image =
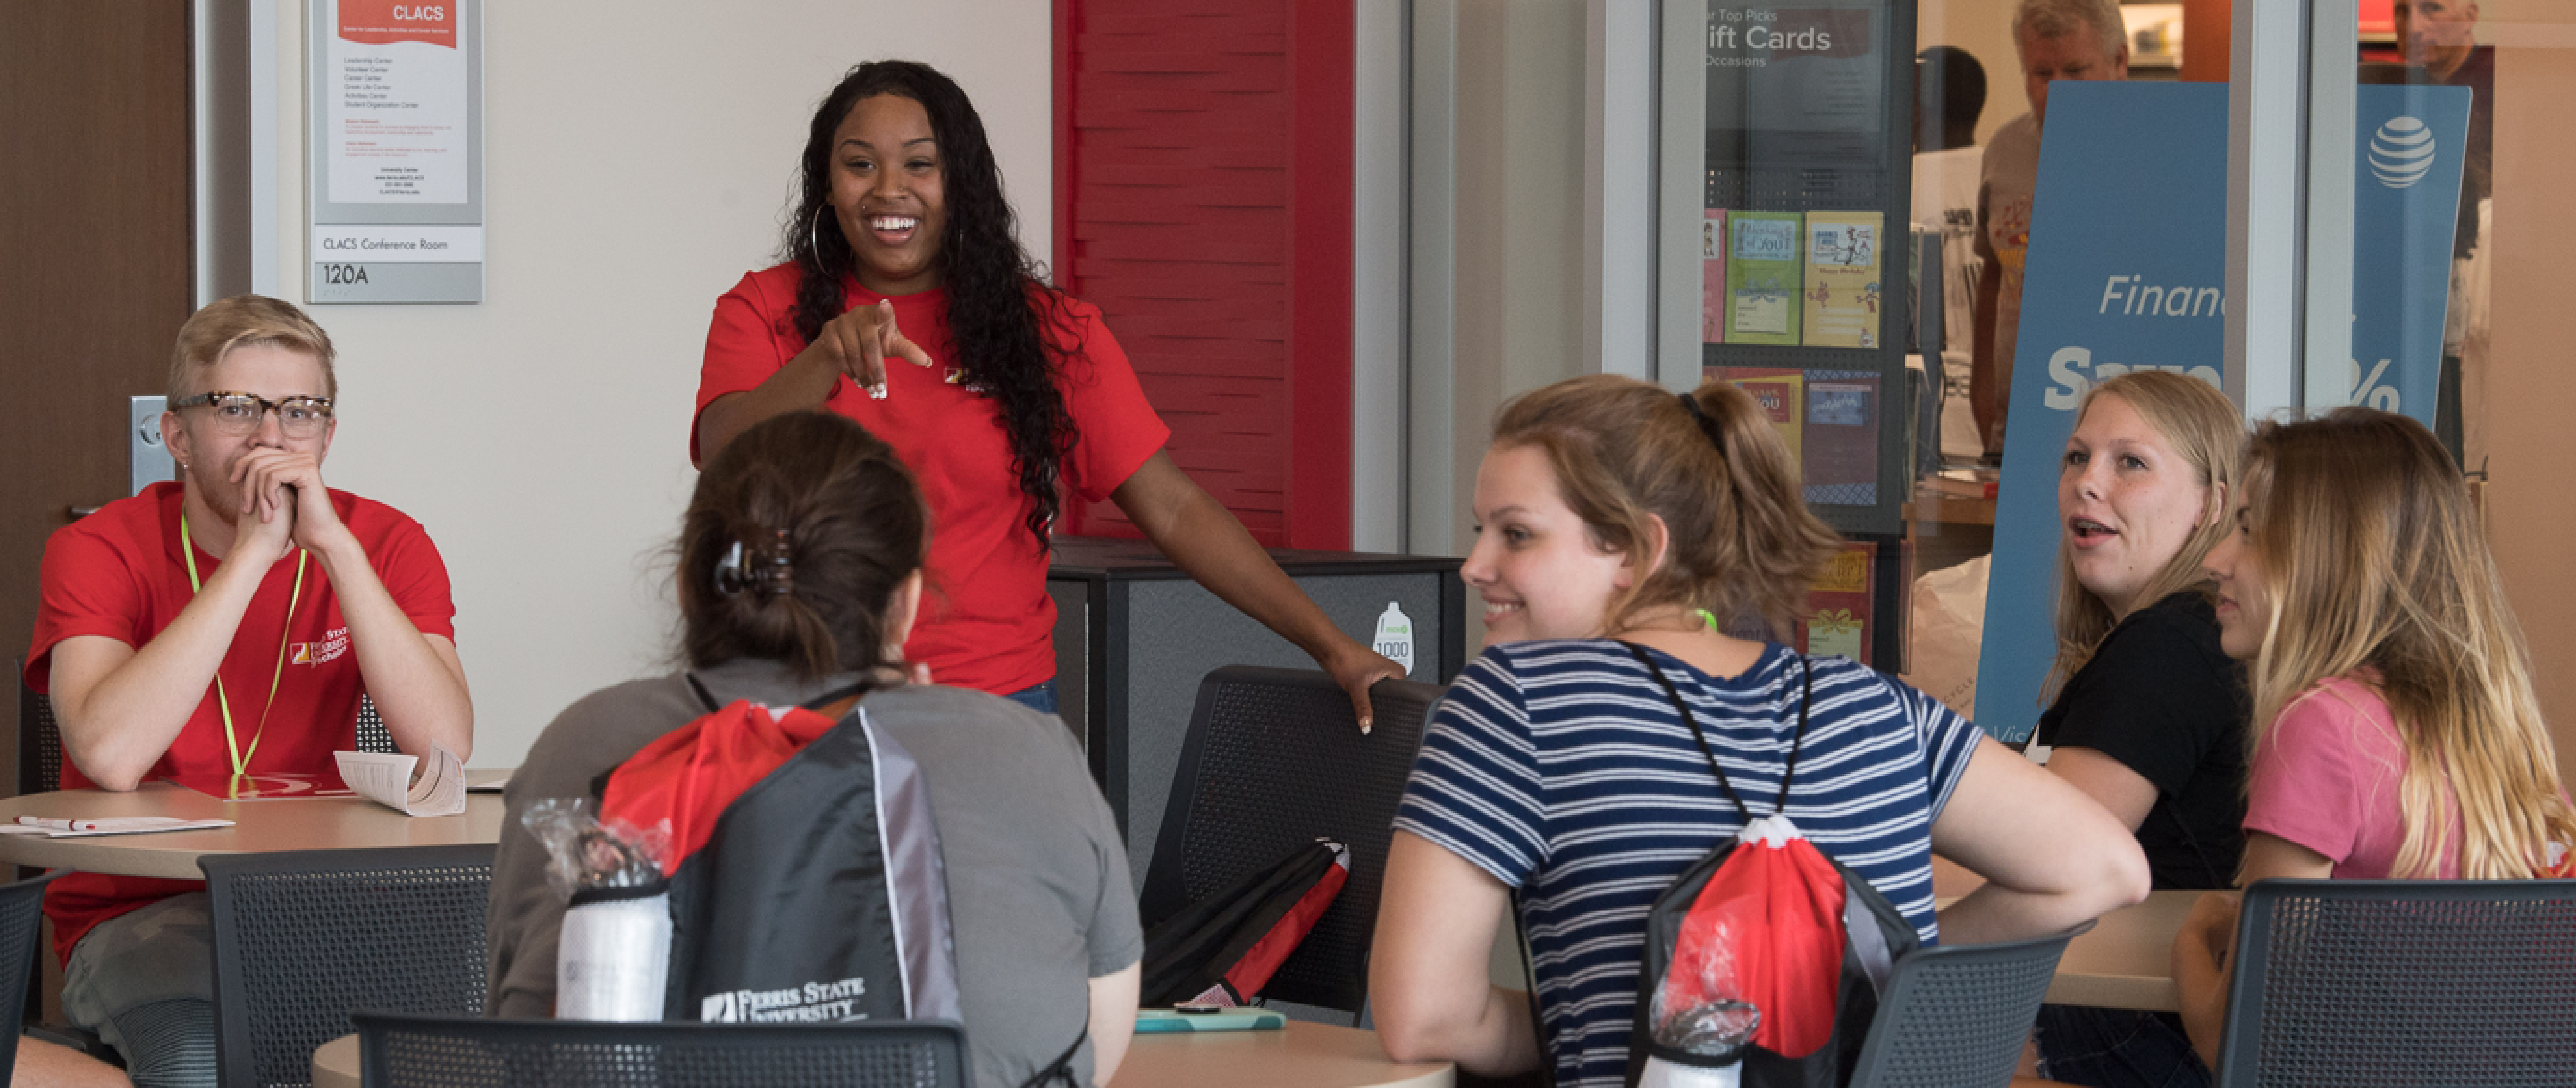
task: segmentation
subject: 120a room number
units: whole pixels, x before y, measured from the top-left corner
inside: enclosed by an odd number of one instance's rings
[[[365,267],[361,265],[324,264],[319,266],[323,274],[323,282],[330,285],[351,284],[363,284],[369,282]]]

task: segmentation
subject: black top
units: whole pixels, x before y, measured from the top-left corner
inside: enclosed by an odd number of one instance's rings
[[[2199,590],[2186,590],[2133,613],[2115,627],[2042,716],[2035,735],[2040,744],[2093,749],[2125,765],[2158,789],[2158,799],[2136,832],[2157,889],[2214,889],[2230,887],[2244,847],[2246,688],[2244,667],[2223,653],[2212,604]]]

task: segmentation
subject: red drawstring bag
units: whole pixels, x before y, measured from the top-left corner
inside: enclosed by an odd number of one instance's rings
[[[1804,676],[1799,719],[1771,816],[1755,819],[1728,781],[1689,707],[1653,660],[1633,645],[1631,650],[1663,686],[1710,767],[1722,794],[1745,819],[1744,827],[1686,870],[1659,896],[1648,914],[1626,1084],[1658,1085],[1680,1079],[1679,1067],[1734,1070],[1745,1088],[1812,1088],[1848,1083],[1894,960],[1919,944],[1915,931],[1880,893],[1809,842],[1784,814],[1804,737],[1812,694],[1812,671]]]
[[[772,708],[736,700],[652,741],[609,775],[601,791],[604,817],[642,830],[667,820],[671,846],[662,865],[664,877],[676,875],[683,861],[700,853],[726,809],[739,796],[840,723],[805,707]]]
[[[1748,825],[1730,856],[1692,899],[1667,968],[1648,1011],[1650,1019],[1727,1001],[1747,1002],[1762,1012],[1752,1044],[1786,1058],[1804,1058],[1822,1047],[1832,1035],[1837,991],[1816,983],[1839,975],[1846,937],[1843,916],[1848,887],[1839,870],[1783,817],[1773,816]]]

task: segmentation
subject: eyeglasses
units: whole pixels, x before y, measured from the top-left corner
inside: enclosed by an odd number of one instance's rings
[[[246,435],[258,430],[266,414],[272,410],[276,412],[281,432],[288,438],[307,439],[319,435],[333,415],[333,402],[328,399],[305,396],[296,396],[274,401],[248,393],[224,391],[205,393],[183,399],[171,405],[173,410],[202,406],[212,406],[212,418],[217,431],[229,435]]]

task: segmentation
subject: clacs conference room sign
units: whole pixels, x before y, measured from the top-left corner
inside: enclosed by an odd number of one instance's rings
[[[387,303],[478,303],[482,301],[484,249],[480,13],[477,0],[307,0],[308,76],[309,301],[316,304]]]

